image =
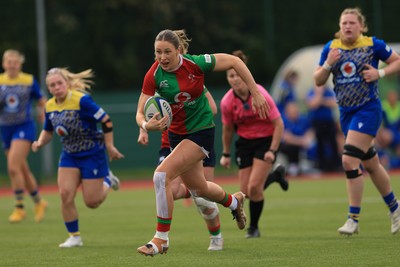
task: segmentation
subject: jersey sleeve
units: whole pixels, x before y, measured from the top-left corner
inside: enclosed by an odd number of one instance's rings
[[[373,37],[374,46],[374,50],[376,57],[380,60],[385,61],[391,56],[392,52],[392,51],[391,47],[387,45],[384,41]]]
[[[200,69],[204,72],[212,71],[214,69],[216,60],[215,61],[215,56],[211,54],[205,54],[201,55],[192,55],[191,58],[196,64],[196,65],[200,67]]]
[[[155,75],[156,67],[157,66],[155,62],[147,72],[146,75],[145,75],[142,87],[142,93],[146,94],[147,95],[154,95],[156,91],[157,88],[154,75]]]
[[[320,61],[319,62],[319,66],[322,66],[326,60],[329,52],[330,50],[330,46],[332,42],[333,41],[329,41],[323,48],[323,49],[321,53]]]
[[[37,99],[35,100],[41,99],[44,95],[41,89],[40,88],[39,84],[36,79],[33,79],[32,87],[32,91],[31,94],[32,98]]]
[[[80,102],[80,106],[82,114],[86,117],[91,118],[99,122],[103,119],[106,114],[106,112],[94,102],[91,96],[87,95],[86,95],[81,98]]]
[[[48,113],[45,109],[45,116],[43,129],[46,131],[53,132],[54,129],[52,124],[49,118],[49,117],[51,113]]]

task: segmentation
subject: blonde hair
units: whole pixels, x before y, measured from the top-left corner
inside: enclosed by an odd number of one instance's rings
[[[343,16],[349,14],[356,15],[358,20],[362,27],[361,31],[362,33],[366,33],[368,30],[367,24],[366,23],[366,19],[361,10],[359,7],[355,7],[353,8],[347,8],[343,10],[340,16],[339,21],[339,27],[340,25],[340,21],[342,17]],[[341,32],[339,29],[339,31],[335,33],[335,38],[341,38]]]
[[[173,30],[171,30],[167,29],[162,31],[156,36],[155,41],[166,41],[171,43],[177,49],[181,48],[181,53],[186,55],[187,51],[188,53],[189,43],[191,40],[187,35],[184,29],[171,31]]]
[[[65,81],[69,84],[71,90],[75,90],[82,91],[86,93],[91,93],[91,85],[95,83],[91,80],[90,80],[94,75],[93,71],[90,69],[88,69],[78,73],[73,73],[67,70],[67,68],[53,68],[49,70],[47,74],[46,79],[51,75],[58,74],[62,76]]]
[[[5,50],[5,52],[3,54],[3,61],[7,58],[5,57],[11,56],[15,56],[19,58],[21,64],[23,64],[25,61],[25,57],[22,53],[17,50],[13,49],[7,49],[9,50]]]

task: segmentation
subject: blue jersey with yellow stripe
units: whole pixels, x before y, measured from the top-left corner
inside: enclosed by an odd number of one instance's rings
[[[18,125],[32,120],[32,114],[31,109],[33,100],[42,98],[43,94],[37,82],[32,75],[21,72],[17,77],[12,79],[5,73],[0,74],[0,126],[9,126]]]
[[[100,150],[104,150],[104,134],[97,129],[97,123],[101,121],[106,114],[104,110],[97,105],[89,95],[75,90],[70,90],[64,103],[58,104],[54,97],[47,101],[45,109],[45,117],[44,130],[57,133],[60,137],[63,147],[63,151],[67,153],[73,153],[74,156],[85,156],[99,151]]]
[[[361,106],[370,101],[379,99],[378,88],[377,89],[378,81],[368,83],[363,79],[362,72],[365,68],[365,64],[369,64],[378,69],[379,60],[384,61],[388,59],[392,53],[392,49],[386,45],[384,41],[380,40],[375,37],[369,37],[361,35],[357,40],[354,45],[350,46],[345,45],[340,39],[336,39],[332,40],[325,45],[322,52],[319,64],[322,66],[326,60],[330,49],[335,48],[340,49],[340,58],[332,67],[331,71],[333,75],[334,90],[335,92],[338,105],[343,108],[351,108]]]

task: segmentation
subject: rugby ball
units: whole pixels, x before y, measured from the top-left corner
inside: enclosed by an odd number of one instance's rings
[[[172,111],[171,107],[167,101],[163,98],[158,96],[151,96],[146,102],[144,106],[144,110],[145,116],[146,121],[149,121],[155,114],[159,112],[160,114],[157,118],[158,120],[162,118],[163,117],[168,116],[169,118],[167,125],[167,129],[169,127],[172,121]]]

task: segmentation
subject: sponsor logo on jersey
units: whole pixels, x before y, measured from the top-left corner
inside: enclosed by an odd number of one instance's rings
[[[159,87],[162,88],[168,88],[169,86],[169,85],[167,80],[163,80],[162,82],[161,80]]]
[[[191,95],[189,93],[185,92],[181,92],[177,94],[176,94],[174,98],[175,103],[181,103],[190,101],[191,97]]]
[[[24,131],[20,131],[19,134],[19,136],[22,140],[25,136],[25,132]]]
[[[66,128],[60,125],[61,126],[57,126],[55,130],[58,135],[61,136],[68,136],[68,132]]]
[[[195,80],[195,75],[194,74],[190,74],[189,73],[188,78],[191,82],[194,82]]]
[[[205,54],[204,56],[205,58],[205,62],[207,63],[211,63],[212,61],[211,60],[211,56],[209,54]]]
[[[106,112],[101,108],[94,114],[94,118],[97,120],[99,120],[99,118]]]
[[[356,71],[356,67],[354,63],[352,62],[346,62],[342,64],[340,68],[341,71],[343,76],[347,78],[348,78],[354,75]]]
[[[340,84],[350,83],[357,82],[361,82],[361,78],[357,76],[355,76],[357,70],[356,66],[353,62],[347,61],[348,62],[344,62],[340,67],[340,70],[344,78],[341,78],[337,79],[337,83]]]
[[[7,94],[5,101],[7,106],[6,109],[9,112],[16,112],[17,110],[17,108],[20,102],[18,96],[14,94],[9,94],[8,96]]]

